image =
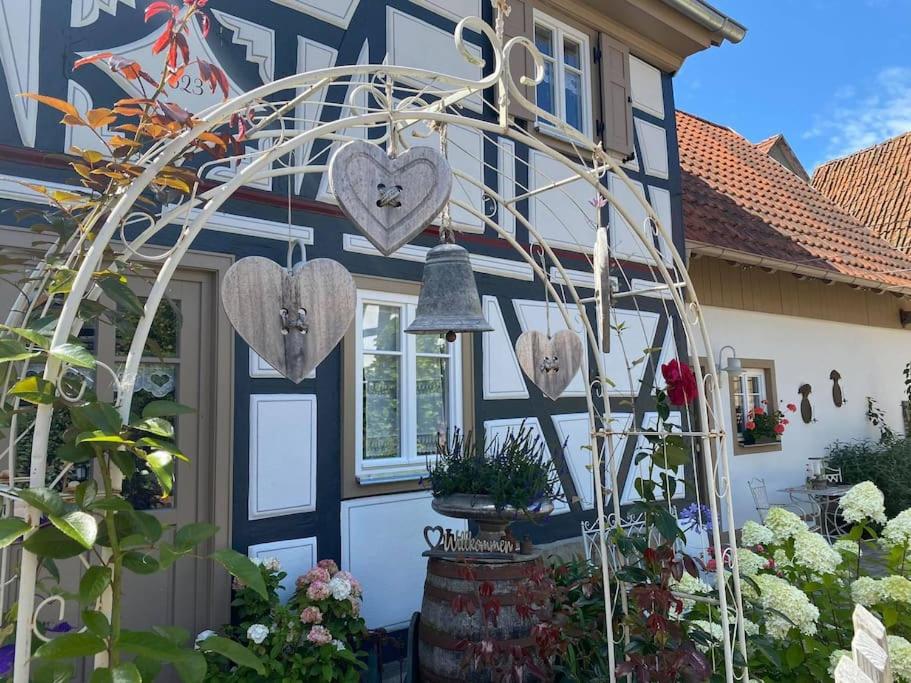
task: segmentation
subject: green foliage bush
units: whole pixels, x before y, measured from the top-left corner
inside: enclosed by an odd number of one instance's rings
[[[829,447],[829,466],[841,469],[844,482],[850,484],[871,481],[884,493],[888,517],[892,517],[911,506],[911,439],[897,439],[883,443],[867,441],[845,443],[837,442]]]

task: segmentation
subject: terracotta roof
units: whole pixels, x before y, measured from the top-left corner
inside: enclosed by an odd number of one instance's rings
[[[733,130],[683,112],[677,112],[676,120],[679,140],[685,232],[687,241],[698,250],[699,244],[730,250],[735,261],[737,251],[748,261],[759,257],[787,263],[820,276],[830,273],[837,279],[855,279],[877,286],[911,290],[911,258],[891,246],[822,194]]]
[[[754,145],[758,150],[767,155],[769,152],[782,137],[782,134],[775,134],[759,142]]]
[[[811,184],[896,247],[911,254],[911,131],[848,156],[828,162],[815,170]]]

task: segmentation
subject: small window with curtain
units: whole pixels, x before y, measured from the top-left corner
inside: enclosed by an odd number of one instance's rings
[[[733,428],[736,434],[735,453],[750,453],[781,449],[779,438],[775,431],[773,422],[778,420],[778,402],[775,394],[774,363],[770,361],[741,359],[743,371],[730,377],[730,392]]]
[[[544,60],[544,79],[537,85],[536,98],[538,106],[586,135],[591,135],[591,101],[590,48],[588,36],[563,23],[536,10],[534,16],[534,41]],[[545,129],[549,124],[542,119],[538,125]]]
[[[461,425],[460,340],[450,344],[441,335],[410,335],[403,332],[413,320],[416,311],[417,297],[380,291],[359,291],[356,321],[356,354],[355,441],[356,475],[359,482],[365,483],[414,479],[426,474],[427,459],[435,457],[440,436]]]

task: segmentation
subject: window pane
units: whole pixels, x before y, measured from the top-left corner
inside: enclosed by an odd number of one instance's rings
[[[565,38],[564,43],[564,62],[568,65],[577,69],[581,69],[581,46],[574,41]]]
[[[541,26],[535,26],[535,42],[536,46],[542,54],[553,57],[554,55],[553,42],[553,33],[551,30]]]
[[[759,376],[753,375],[748,377],[748,389],[747,389],[749,393],[758,395],[761,393],[760,380]]]
[[[362,435],[363,447],[363,458],[370,459],[396,457],[400,456],[401,396],[400,386],[401,376],[401,359],[397,356],[365,354],[363,365],[363,431]]]
[[[449,354],[448,345],[443,335],[433,336],[435,335],[416,335],[416,349],[417,353]]]
[[[398,351],[400,347],[400,322],[401,310],[398,306],[374,304],[365,304],[363,309],[362,330],[362,341],[364,350]]]
[[[159,358],[172,358],[178,355],[180,325],[181,321],[179,307],[179,303],[165,299],[161,302],[151,326],[144,351],[144,355]],[[139,319],[138,315],[118,310],[120,320],[115,332],[115,354],[120,355],[126,355],[129,351]]]
[[[544,75],[543,79],[537,86],[536,94],[537,104],[540,108],[552,114],[556,114],[555,105],[555,91],[553,63],[545,59],[544,66]]]
[[[417,357],[416,362],[417,405],[417,451],[419,455],[433,454],[437,453],[438,431],[448,431],[448,358],[439,358]]]
[[[582,83],[580,75],[566,70],[564,79],[565,85],[565,119],[568,124],[579,130],[582,130]]]

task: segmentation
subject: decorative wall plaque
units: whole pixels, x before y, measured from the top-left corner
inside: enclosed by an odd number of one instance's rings
[[[809,396],[812,391],[811,385],[805,383],[799,387],[798,392],[802,398],[800,404],[800,412],[804,423],[809,424],[813,421],[813,411],[812,406],[809,400]]]
[[[830,374],[829,378],[833,381],[832,392],[833,403],[837,407],[842,407],[844,400],[842,388],[839,383],[841,376],[839,372],[833,369]]]
[[[423,554],[432,557],[439,557],[466,556],[491,559],[497,559],[504,558],[521,552],[521,544],[509,535],[499,539],[493,539],[481,538],[466,530],[454,530],[440,526],[426,526],[423,531],[424,539],[430,549]]]
[[[582,344],[577,334],[570,330],[562,330],[550,337],[541,332],[532,330],[521,334],[515,345],[518,362],[524,373],[549,398],[557,400],[575,376],[581,367],[583,352]]]

